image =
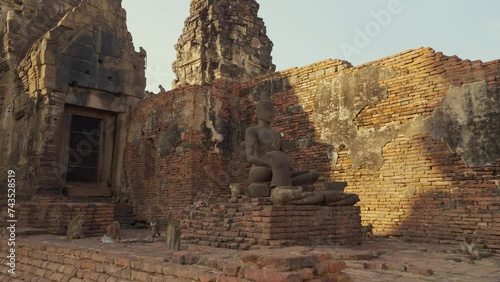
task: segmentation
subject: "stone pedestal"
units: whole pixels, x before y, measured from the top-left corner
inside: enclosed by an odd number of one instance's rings
[[[271,192],[270,185],[269,183],[253,183],[248,186],[248,195],[251,199],[252,198],[269,197]]]
[[[325,206],[299,206],[283,205],[279,206],[273,205],[269,199],[260,198],[248,200],[239,199],[237,203],[212,203],[205,207],[199,208],[192,218],[186,218],[181,221],[181,225],[183,232],[182,238],[189,244],[196,244],[227,248],[242,249],[248,249],[253,245],[303,245],[328,243],[339,244],[358,244],[361,240],[361,224],[360,207],[354,206],[329,207]]]
[[[345,244],[356,244],[360,242],[361,238],[361,224],[360,207],[356,206],[343,206],[335,207],[303,205],[299,206],[284,205],[280,206],[273,205],[271,206],[263,206],[261,210],[253,212],[252,217],[254,225],[259,227],[252,233],[252,237],[257,239],[260,245],[275,244],[281,242],[291,242],[294,244],[326,243]]]

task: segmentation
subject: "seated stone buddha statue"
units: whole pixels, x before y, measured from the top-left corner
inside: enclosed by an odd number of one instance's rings
[[[269,126],[274,116],[274,105],[272,101],[268,99],[261,99],[257,104],[257,108],[258,124],[247,129],[245,133],[245,141],[246,159],[252,166],[249,173],[250,183],[257,183],[270,182],[270,187],[285,186],[311,185],[319,179],[319,174],[316,170],[306,171],[293,171],[291,167],[291,162],[283,150],[281,133]]]
[[[271,198],[275,204],[303,204],[352,205],[360,199],[355,194],[340,194],[334,191],[318,191],[314,192],[313,184],[319,179],[319,172],[315,170],[300,170],[296,171],[292,169],[291,161],[283,150],[281,133],[270,126],[274,116],[274,104],[269,98],[263,98],[256,103],[258,120],[258,124],[247,129],[245,133],[245,151],[246,159],[252,166],[249,173],[250,190],[257,185],[265,185],[269,184],[269,188],[279,188],[273,190],[273,195]]]

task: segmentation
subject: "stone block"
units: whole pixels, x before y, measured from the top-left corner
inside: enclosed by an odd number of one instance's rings
[[[242,272],[244,278],[249,280],[256,281],[278,281],[289,282],[302,281],[302,280],[299,274],[295,272],[276,272],[268,270],[261,269],[245,268]]]
[[[80,72],[72,70],[70,73],[69,81],[71,86],[78,86],[85,87],[89,87],[94,85],[94,83],[91,83],[91,76],[82,72]]]
[[[72,68],[72,69],[82,73],[93,75],[95,75],[97,71],[97,67],[96,67],[95,63],[91,63],[87,61],[77,59],[73,59]]]
[[[200,272],[198,280],[199,278],[200,282],[213,282],[217,281],[217,275],[214,273],[207,271],[203,272]]]
[[[300,188],[293,186],[279,186],[273,189],[271,199],[274,205],[284,205],[288,204],[295,199],[300,199],[303,192]]]
[[[345,262],[343,261],[330,261],[328,265],[329,272],[332,273],[339,273],[343,270],[347,268],[347,266]]]
[[[81,44],[74,42],[69,45],[69,46],[66,50],[65,54],[72,56],[72,57],[91,62],[93,62],[97,61],[97,55],[94,51],[94,48],[90,46]]]
[[[260,267],[274,269],[278,271],[287,271],[296,270],[304,268],[309,268],[314,266],[317,262],[314,257],[305,255],[285,254],[280,254],[275,256],[271,255],[261,256],[258,258],[257,263]]]
[[[271,192],[270,190],[269,183],[253,183],[248,186],[248,195],[250,198],[269,197]]]
[[[77,42],[84,45],[91,46],[93,47],[94,45],[94,41],[91,33],[87,31],[84,32],[84,33],[78,36],[77,37],[75,40]]]
[[[95,88],[98,89],[107,91],[113,93],[121,93],[123,92],[124,84],[118,81],[113,81],[105,78],[97,77],[96,80]]]

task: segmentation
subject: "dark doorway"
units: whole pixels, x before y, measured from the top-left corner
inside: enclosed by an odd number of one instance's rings
[[[77,115],[72,115],[71,121],[69,146],[68,167],[66,181],[71,182],[98,183],[99,178],[99,164],[102,135],[101,125],[103,120],[95,118]]]

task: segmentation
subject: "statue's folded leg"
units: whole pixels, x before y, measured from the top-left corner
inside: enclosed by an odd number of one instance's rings
[[[305,171],[292,171],[291,173],[292,181],[292,185],[294,186],[298,186],[306,184],[311,184],[315,183],[318,179],[320,175],[318,171],[314,170],[307,171],[303,170]]]
[[[272,178],[272,172],[271,168],[267,167],[259,166],[252,166],[250,169],[249,173],[249,177],[250,183],[259,183],[270,182]]]
[[[270,167],[272,170],[272,174],[271,187],[282,186],[292,186],[291,177],[291,167],[290,160],[287,155],[280,151],[271,151],[266,154],[267,159],[268,157]]]
[[[322,203],[323,201],[323,195],[319,193],[320,194],[315,194],[311,193],[311,195],[299,200],[294,200],[289,203],[292,205],[317,205]]]
[[[360,200],[357,194],[342,194],[338,196],[343,196],[343,199],[336,201],[327,203],[328,206],[352,206],[358,202]]]

